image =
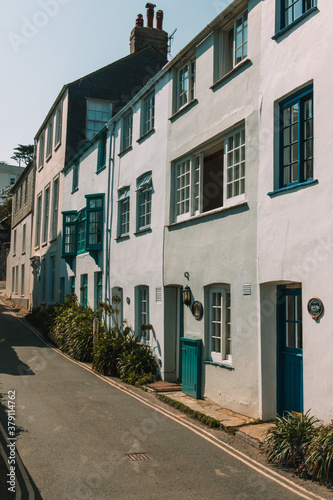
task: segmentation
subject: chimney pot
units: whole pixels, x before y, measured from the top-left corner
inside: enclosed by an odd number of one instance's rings
[[[156,13],[156,28],[160,30],[164,29],[163,28],[163,19],[164,15],[162,10],[158,10]]]
[[[147,11],[147,25],[149,28],[153,28],[154,14],[154,9],[156,6],[156,5],[151,3],[147,3],[146,5]]]
[[[143,19],[143,15],[142,14],[138,14],[136,21],[136,26],[139,27],[143,27],[144,23]]]

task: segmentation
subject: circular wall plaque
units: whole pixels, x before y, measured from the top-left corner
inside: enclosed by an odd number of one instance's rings
[[[321,300],[317,298],[313,298],[309,300],[308,305],[308,311],[314,320],[316,320],[322,315],[323,311],[323,304]]]
[[[196,320],[200,320],[202,318],[203,314],[203,306],[201,302],[197,301],[194,301],[192,305],[192,313]]]

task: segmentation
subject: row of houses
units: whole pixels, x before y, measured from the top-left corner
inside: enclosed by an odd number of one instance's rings
[[[154,6],[147,3],[147,27],[140,14],[131,35],[131,55],[103,69],[63,88],[36,136],[36,162],[31,164],[14,188],[13,243],[7,267],[12,270],[7,286],[12,298],[29,306],[52,304],[75,292],[82,305],[96,308],[99,301],[110,302],[115,294],[120,297],[121,318],[127,320],[143,343],[149,344],[158,362],[162,379],[182,382],[184,391],[196,397],[206,397],[231,410],[266,420],[284,411],[310,411],[328,422],[333,413],[331,300],[332,255],[330,205],[330,189],[333,179],[328,159],[332,146],[329,81],[332,54],[329,47],[332,10],[325,1],[235,0],[170,61],[165,61],[168,37],[162,28],[163,13],[158,10],[156,29],[153,25]],[[15,211],[15,198],[26,183],[32,194],[24,212]],[[151,323],[152,330],[140,327]]]

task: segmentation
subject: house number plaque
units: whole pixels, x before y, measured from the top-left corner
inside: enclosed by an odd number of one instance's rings
[[[309,300],[308,305],[308,311],[311,316],[314,320],[316,320],[322,315],[323,311],[323,304],[321,300],[317,298],[313,298]]]

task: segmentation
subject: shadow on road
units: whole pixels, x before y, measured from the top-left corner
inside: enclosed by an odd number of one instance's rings
[[[6,409],[7,397],[5,394],[0,393],[0,421],[1,425],[0,438],[0,500],[12,500],[15,495],[18,499],[17,493],[20,489],[22,499],[29,498],[33,498],[37,500],[42,500],[42,497],[39,492],[37,487],[23,463],[17,449],[15,449],[15,463],[11,466],[15,467],[15,489],[16,495],[7,489],[10,487],[9,481],[8,456],[9,458],[8,449],[8,437],[6,434],[8,426],[8,417]],[[16,427],[16,436],[19,440],[20,433],[25,432],[23,428]]]
[[[28,376],[35,375],[34,371],[25,363],[19,358],[15,349],[16,346],[25,347],[23,346],[43,348],[47,345],[35,335],[31,333],[24,324],[13,317],[9,309],[0,302],[0,352],[1,356],[0,373],[4,373],[16,376]]]

